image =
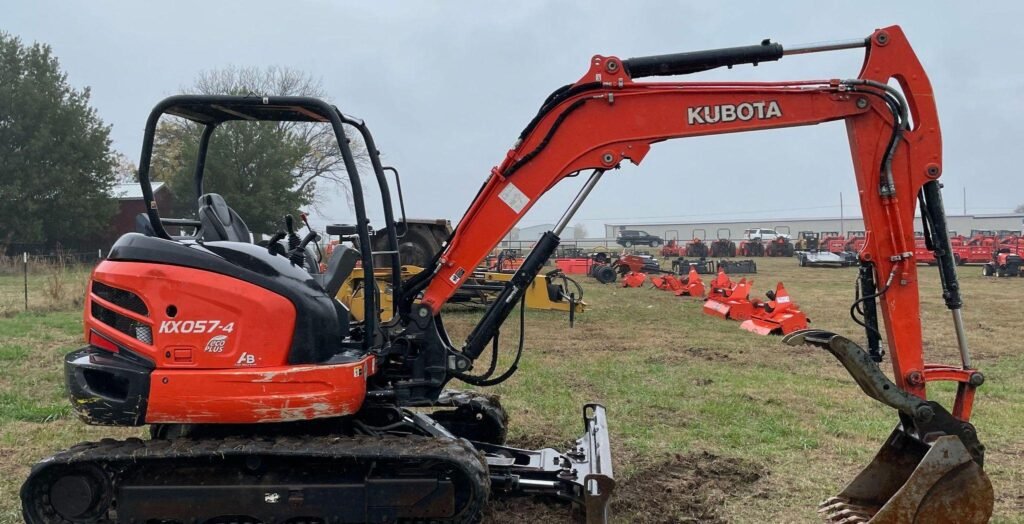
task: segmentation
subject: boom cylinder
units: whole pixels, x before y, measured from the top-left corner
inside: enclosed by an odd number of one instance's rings
[[[759,45],[745,46],[631,58],[623,61],[623,65],[632,78],[655,76],[669,76],[695,73],[720,67],[751,63],[755,65],[761,62],[776,61],[783,57],[783,46],[778,43],[773,43],[766,39]]]
[[[484,316],[467,339],[463,352],[469,359],[476,359],[482,352],[497,333],[499,328],[514,308],[528,286],[532,285],[538,274],[560,243],[559,234],[563,231],[602,176],[605,171],[598,169],[593,172],[556,225],[554,229],[545,233],[530,252],[523,263],[488,308]]]
[[[523,263],[488,308],[481,321],[477,324],[467,340],[462,353],[467,357],[475,360],[487,346],[522,296],[527,287],[531,285],[549,257],[553,254],[560,241],[559,236],[549,230],[543,235],[530,252]]]

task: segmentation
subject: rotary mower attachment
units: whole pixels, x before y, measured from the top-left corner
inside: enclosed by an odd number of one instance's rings
[[[793,346],[807,344],[825,349],[837,358],[867,395],[898,411],[900,422],[868,466],[836,496],[828,499],[818,507],[826,522],[846,524],[959,523],[978,524],[988,522],[993,511],[994,497],[991,483],[983,470],[984,447],[978,440],[974,426],[953,416],[940,404],[917,397],[901,389],[885,375],[867,352],[848,339],[830,332],[818,330],[800,330],[787,335],[782,341]],[[975,371],[970,380],[973,388],[984,379]]]
[[[624,288],[638,288],[643,286],[647,279],[647,273],[631,271],[623,275],[622,286]]]
[[[682,280],[683,289],[675,291],[676,296],[684,296],[702,298],[705,292],[705,286],[695,267],[691,266],[689,269],[688,276]]]
[[[750,319],[754,309],[754,305],[749,299],[749,294],[753,284],[753,280],[748,281],[745,277],[733,284],[723,272],[722,271],[712,284],[712,288],[708,298],[703,307],[703,313],[723,319],[729,319],[742,321]],[[720,280],[724,277],[724,281]]]
[[[697,297],[701,298],[704,296],[705,286],[697,270],[694,266],[690,266],[688,276],[680,280],[674,273],[668,273],[660,277],[652,277],[651,280],[654,288],[673,292],[676,296]]]
[[[769,302],[755,302],[751,316],[740,325],[742,329],[761,335],[778,334],[787,335],[798,330],[807,329],[809,320],[797,304],[793,302],[783,284],[779,282],[774,292],[770,291],[766,294]]]

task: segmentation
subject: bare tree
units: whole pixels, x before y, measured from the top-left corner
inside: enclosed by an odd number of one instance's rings
[[[115,183],[125,184],[138,182],[138,166],[125,155],[119,152],[114,154],[115,165],[114,170],[114,179]]]
[[[291,174],[295,182],[295,190],[305,195],[314,207],[323,204],[330,193],[317,185],[322,184],[344,196],[351,207],[351,191],[347,172],[331,126],[320,123],[292,122],[281,122],[277,124],[286,134],[305,146],[306,152],[295,166]],[[302,71],[287,67],[273,66],[264,68],[228,66],[224,68],[201,72],[193,86],[184,90],[188,93],[201,94],[217,94],[285,96],[305,96],[326,99],[326,94],[320,79]],[[349,143],[358,165],[365,165],[367,158],[366,148],[356,131],[350,128],[347,133]]]
[[[1022,205],[1018,205],[1014,210],[1015,213],[1024,213],[1024,204],[1020,204]]]
[[[587,238],[587,229],[584,223],[578,221],[573,227],[573,238],[576,240]]]

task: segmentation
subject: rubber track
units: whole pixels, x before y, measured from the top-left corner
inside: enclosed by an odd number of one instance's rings
[[[97,443],[84,442],[41,461],[34,466],[21,491],[23,508],[27,507],[31,483],[49,468],[58,465],[82,464],[89,463],[120,469],[120,465],[129,465],[144,461],[168,461],[170,467],[176,459],[223,458],[256,455],[301,458],[335,458],[370,461],[383,459],[396,460],[443,461],[457,467],[477,489],[462,512],[454,518],[437,522],[460,523],[476,523],[489,497],[490,483],[485,457],[464,439],[440,439],[415,435],[399,435],[341,437],[335,436],[258,438],[190,439],[152,440],[130,439],[123,440],[105,439]]]

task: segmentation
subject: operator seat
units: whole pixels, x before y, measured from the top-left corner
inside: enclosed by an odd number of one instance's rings
[[[360,254],[358,250],[342,245],[335,246],[335,248],[328,263],[326,271],[318,275],[314,275],[329,296],[333,297],[337,295],[340,290],[342,285],[352,272],[360,258]]]
[[[201,239],[207,241],[229,241],[251,243],[251,234],[247,227],[238,214],[228,206],[221,195],[214,193],[206,193],[199,198],[198,216],[201,223]]]

